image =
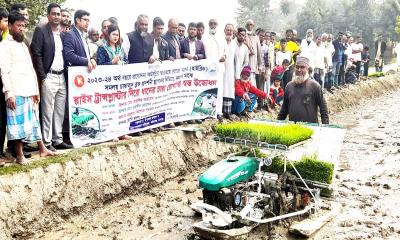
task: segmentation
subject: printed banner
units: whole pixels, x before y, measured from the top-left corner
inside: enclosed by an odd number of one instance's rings
[[[138,64],[99,66],[89,74],[86,67],[70,67],[68,71],[69,93],[70,134],[72,143],[77,147],[92,143],[104,142],[123,135],[165,125],[170,123],[210,117],[216,118],[217,104],[222,97],[221,89],[222,83],[222,75],[217,64],[208,60],[192,61],[184,60],[158,62],[153,64],[142,63]]]

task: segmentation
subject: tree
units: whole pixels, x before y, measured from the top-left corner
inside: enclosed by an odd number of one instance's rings
[[[41,16],[45,16],[48,4],[52,3],[56,3],[61,4],[65,2],[65,0],[3,0],[5,1],[0,1],[0,7],[4,7],[9,10],[11,5],[14,3],[23,3],[27,6],[29,13],[30,17],[30,22],[28,28],[32,28],[37,25],[38,20]]]

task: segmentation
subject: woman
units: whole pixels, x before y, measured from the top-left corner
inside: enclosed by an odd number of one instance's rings
[[[121,46],[120,33],[118,26],[114,25],[110,25],[107,30],[106,43],[98,48],[96,56],[96,61],[98,65],[120,65],[126,63],[127,59]],[[133,138],[127,135],[123,135],[118,138],[120,140],[128,140]]]
[[[120,33],[118,26],[112,25],[110,25],[107,30],[106,43],[98,48],[96,56],[96,61],[98,65],[119,65],[123,64],[127,62],[127,59],[121,46]]]

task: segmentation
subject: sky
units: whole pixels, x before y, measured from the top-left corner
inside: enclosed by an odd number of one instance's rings
[[[151,29],[152,19],[157,16],[162,18],[165,23],[165,31],[167,28],[167,23],[169,18],[173,17],[186,24],[190,22],[196,22],[203,21],[207,27],[209,19],[214,18],[218,20],[219,24],[219,30],[223,32],[223,26],[227,23],[232,23],[236,25],[235,17],[238,6],[237,0],[150,0],[142,0],[144,1],[133,0],[67,0],[63,6],[74,9],[83,9],[90,12],[90,27],[94,27],[100,31],[102,20],[112,16],[118,17],[119,25],[122,33],[131,32],[134,28],[134,23],[138,15],[143,13],[149,15],[149,32]]]

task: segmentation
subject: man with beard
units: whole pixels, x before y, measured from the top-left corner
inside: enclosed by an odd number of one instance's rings
[[[23,151],[23,142],[30,143],[37,142],[39,149],[40,157],[55,155],[55,153],[47,149],[41,140],[41,136],[40,125],[38,116],[39,90],[36,75],[28,48],[23,42],[26,23],[26,18],[17,12],[11,12],[8,18],[8,22],[9,34],[6,38],[0,45],[0,56],[8,56],[0,58],[0,65],[3,87],[7,108],[7,138],[12,141],[15,145],[17,163],[24,165],[31,163],[25,157]]]
[[[60,32],[61,13],[61,9],[58,4],[52,3],[47,8],[47,12],[48,24],[42,27],[37,27],[34,32],[31,47],[32,59],[34,64],[39,83],[42,101],[40,102],[41,112],[41,123],[42,127],[43,141],[47,148],[53,151],[56,149],[71,149],[73,146],[63,142],[62,127],[65,112],[66,96],[66,83],[64,75],[64,61],[62,53],[62,44]]]
[[[202,41],[196,38],[197,34],[197,27],[196,23],[192,22],[190,22],[188,28],[188,37],[183,40],[180,41],[181,56],[182,58],[186,58],[190,60],[196,60],[205,59],[205,53],[204,46]]]
[[[169,55],[169,59],[171,60],[180,59],[180,48],[179,41],[177,33],[178,33],[178,20],[174,18],[170,18],[168,22],[168,31],[161,37],[166,40],[168,44]]]
[[[223,102],[222,109],[223,115],[226,119],[233,120],[239,120],[236,116],[232,114],[232,101],[235,97],[235,85],[234,87],[235,81],[235,51],[238,46],[237,42],[233,38],[234,32],[234,28],[233,24],[227,23],[224,30],[225,35],[226,47],[226,57],[224,62],[225,66],[225,70],[223,78]]]
[[[61,12],[61,20],[60,27],[61,25],[60,31],[62,32],[66,32],[70,30],[71,24],[71,16],[70,12],[66,9],[62,9]]]
[[[251,81],[253,85],[256,85],[259,89],[263,86],[265,86],[261,83],[266,80],[261,77],[257,78],[257,82],[256,79],[256,75],[259,75],[260,72],[264,72],[265,70],[262,64],[262,54],[260,42],[259,38],[254,32],[254,22],[252,19],[248,19],[246,23],[246,34],[247,32],[245,43],[248,46],[249,50],[249,65],[252,71],[250,78]]]
[[[302,56],[308,58],[310,61],[310,67],[315,68],[315,57],[317,49],[317,46],[314,40],[314,34],[312,29],[308,29],[306,32],[306,38],[301,41],[301,47],[300,45],[301,52],[300,56]]]
[[[288,114],[290,121],[299,122],[318,123],[318,107],[320,112],[322,124],[329,124],[328,108],[320,85],[315,80],[311,80],[308,73],[309,67],[309,59],[302,57],[297,57],[296,62],[294,75],[292,81],[288,83],[285,89],[285,93],[282,107],[277,118],[279,120],[285,120]]]
[[[245,45],[246,33],[246,29],[240,27],[240,28],[237,29],[237,46],[235,51],[234,60],[235,65],[234,68],[234,72],[235,80],[240,79],[240,75],[243,68],[249,64],[249,50],[247,46]]]
[[[128,40],[123,42],[123,48],[126,53],[128,53],[128,63],[141,63],[145,62],[152,63],[156,60],[150,57],[154,54],[153,53],[154,41],[152,37],[148,32],[148,16],[144,14],[140,14],[137,18],[137,20],[135,23],[135,30],[127,34]]]

